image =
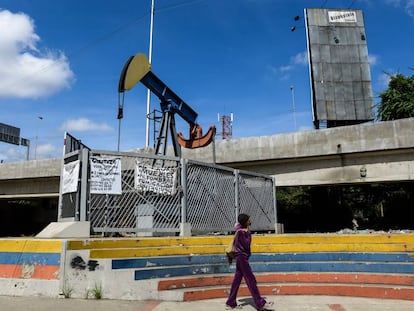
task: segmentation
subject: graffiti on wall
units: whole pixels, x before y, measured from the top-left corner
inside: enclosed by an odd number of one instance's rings
[[[80,256],[75,256],[71,261],[71,266],[73,269],[80,270],[84,270],[88,269],[90,271],[95,271],[99,264],[97,260],[88,260],[88,262],[85,262],[84,259]]]

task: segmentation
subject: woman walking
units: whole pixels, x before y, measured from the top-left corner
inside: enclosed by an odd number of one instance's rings
[[[257,286],[257,282],[250,265],[248,261],[251,254],[251,233],[248,227],[251,225],[250,215],[245,214],[240,214],[238,217],[238,223],[235,227],[236,231],[234,242],[234,248],[236,265],[236,269],[229,296],[226,302],[226,308],[227,310],[241,307],[237,305],[236,297],[243,277],[244,278],[255,303],[257,310],[262,311],[267,311],[271,310],[272,302],[268,302],[261,296]]]

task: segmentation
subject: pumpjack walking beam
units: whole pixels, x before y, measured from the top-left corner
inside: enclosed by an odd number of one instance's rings
[[[168,131],[170,132],[174,149],[175,156],[181,156],[181,151],[180,146],[187,148],[197,148],[206,146],[213,141],[216,131],[215,126],[210,126],[209,130],[206,135],[202,136],[202,127],[196,123],[198,114],[151,71],[151,65],[144,54],[137,54],[128,59],[123,68],[120,78],[117,92],[122,93],[133,88],[139,81],[143,84],[160,99],[160,103],[162,114],[161,128],[158,134],[156,146],[155,154],[166,154],[166,150],[168,138]],[[181,132],[176,134],[175,121],[175,114],[177,114],[185,120],[190,125],[190,139],[185,139]],[[119,111],[117,116],[122,115],[122,111]]]

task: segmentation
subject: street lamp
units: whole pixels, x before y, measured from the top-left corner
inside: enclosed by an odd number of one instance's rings
[[[37,153],[38,137],[38,133],[39,125],[37,125],[36,128],[35,144],[34,157],[35,161],[37,157]],[[43,117],[41,116],[36,117],[40,120],[39,121],[43,120]]]
[[[304,26],[296,27],[298,26],[293,26],[290,28],[291,32],[293,32],[298,28],[304,28]],[[300,20],[300,16],[298,15],[294,17],[294,21],[297,22]]]
[[[292,96],[292,104],[294,124],[294,130],[296,131],[297,126],[296,117],[295,99],[294,94],[294,86],[292,85],[291,84],[290,88]]]
[[[147,91],[147,96],[146,125],[146,130],[145,145],[148,149],[149,143],[149,138],[150,134],[149,130],[150,124],[150,114],[151,96],[151,92],[149,88]],[[153,42],[152,44],[153,38],[153,34],[154,14],[154,4],[155,0],[151,0],[151,6],[150,27],[150,31],[149,52],[149,62],[151,65],[152,61],[152,48]]]

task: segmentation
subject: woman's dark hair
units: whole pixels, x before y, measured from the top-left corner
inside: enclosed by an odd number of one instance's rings
[[[242,214],[244,213],[240,214],[239,213],[238,219],[238,223],[244,227],[246,227],[247,223],[248,219],[249,221],[250,216],[246,214]]]

